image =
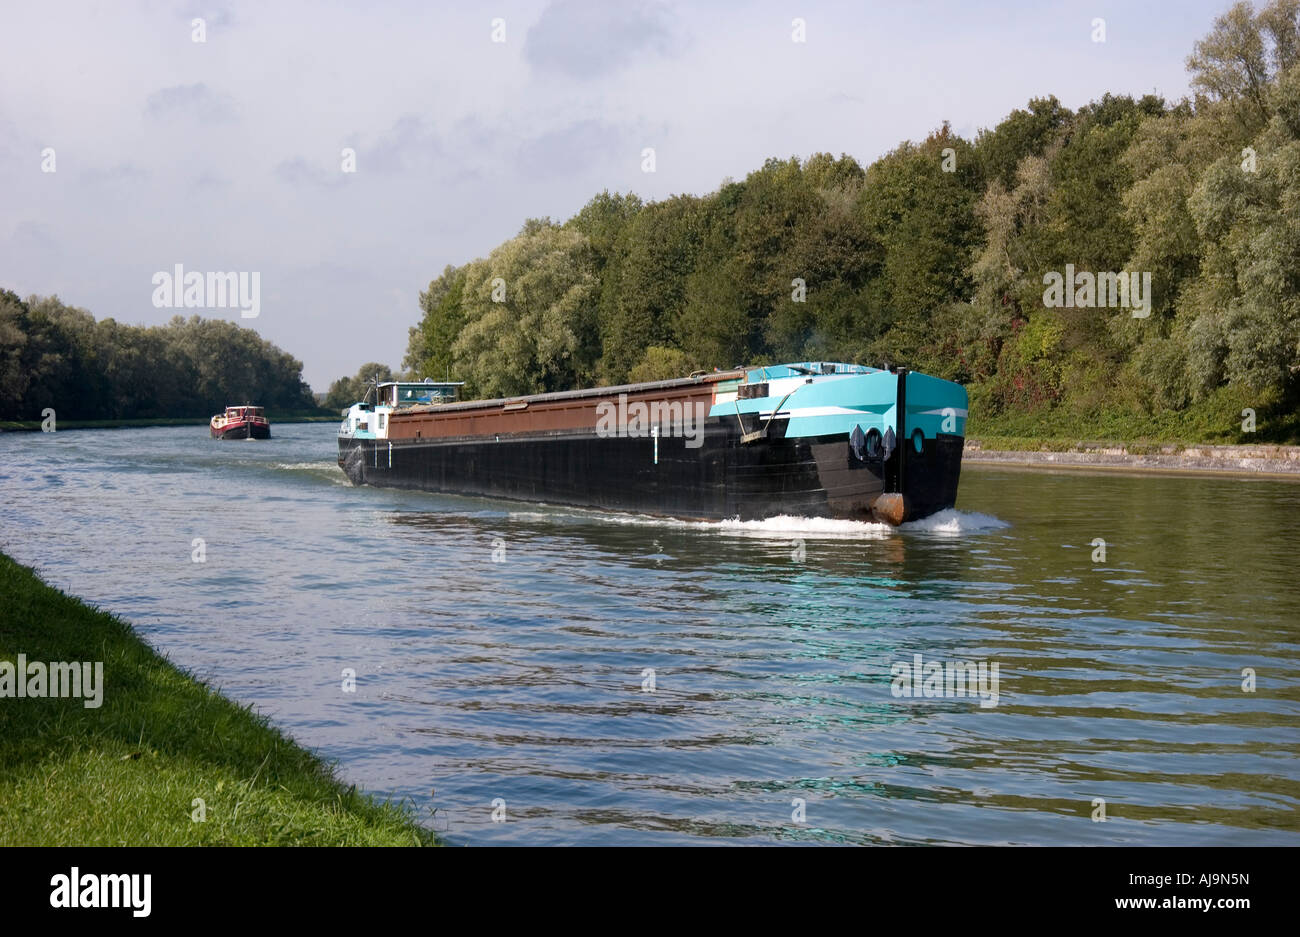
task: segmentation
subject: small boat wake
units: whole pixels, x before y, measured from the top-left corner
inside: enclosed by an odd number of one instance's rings
[[[335,461],[319,461],[315,462],[275,463],[275,469],[281,471],[304,472],[314,476],[318,476],[333,484],[351,486],[351,482],[340,470]]]
[[[957,534],[1009,528],[1010,523],[990,515],[977,512],[969,512],[952,509],[945,509],[923,519],[904,523],[901,528],[908,531],[919,531],[946,534]]]
[[[844,519],[782,515],[759,520],[696,521],[637,514],[598,512],[579,509],[566,509],[553,512],[513,511],[508,515],[514,519],[561,521],[564,517],[622,525],[667,528],[685,531],[692,530],[719,535],[788,541],[793,538],[836,540],[879,540],[889,538],[897,532],[948,535],[958,535],[1007,528],[1009,523],[987,514],[946,509],[926,518],[907,522],[897,528],[885,523]]]
[[[709,522],[697,522],[691,526],[697,529],[727,535],[788,540],[794,537],[817,539],[851,540],[856,539],[883,539],[889,537],[893,529],[889,524],[866,521],[785,515],[770,518],[744,521],[737,519]]]
[[[1008,523],[990,515],[953,509],[946,509],[928,517],[904,523],[897,528],[887,524],[877,522],[813,517],[783,516],[751,521],[730,520],[718,522],[706,522],[695,525],[700,529],[715,530],[719,533],[780,539],[795,537],[822,539],[882,539],[891,536],[896,530],[909,533],[963,534],[1010,527]]]

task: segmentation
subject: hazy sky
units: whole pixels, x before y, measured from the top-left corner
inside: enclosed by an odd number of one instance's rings
[[[480,3],[68,3],[0,1],[0,285],[22,294],[54,294],[97,315],[135,324],[162,324],[177,310],[154,308],[152,275],[182,263],[187,271],[255,271],[261,274],[261,311],[255,320],[228,309],[178,310],[241,321],[304,361],[306,379],[318,390],[371,359],[399,366],[422,290],[448,264],[460,265],[514,235],[527,217],[568,218],[600,190],[634,191],[644,199],[713,191],[725,177],[742,178],[769,157],[846,152],[865,164],[907,139],[919,140],[945,120],[968,138],[1034,97],[1052,93],[1074,108],[1108,91],[1179,98],[1188,92],[1183,60],[1230,0],[1040,2],[742,3],[499,2]],[[655,148],[656,172],[641,171],[643,148]],[[356,151],[356,173],[343,173],[341,151]],[[793,19],[805,20],[806,43],[792,42]],[[206,21],[206,42],[192,41],[194,17]],[[41,172],[45,148],[54,148],[55,172]],[[1105,19],[1106,42],[1093,42],[1095,18]],[[505,42],[493,42],[493,19],[504,19]]]

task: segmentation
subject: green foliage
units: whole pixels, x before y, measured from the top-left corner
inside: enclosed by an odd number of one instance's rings
[[[614,384],[626,379],[630,368],[640,360],[646,346],[673,341],[672,323],[680,317],[686,302],[686,281],[695,266],[703,235],[701,200],[684,195],[646,206],[621,229],[614,245],[615,259],[608,264],[600,292],[598,318],[602,349],[598,378]]]
[[[449,379],[452,363],[451,347],[464,324],[462,305],[466,271],[449,265],[419,298],[423,315],[420,323],[409,330],[408,350],[402,365],[411,379],[427,377],[444,380]]]
[[[625,195],[611,194],[606,190],[589,201],[565,226],[574,228],[586,236],[592,248],[594,261],[598,269],[603,269],[611,261],[619,257],[619,242],[621,234],[642,209],[643,204],[640,198],[631,193]]]
[[[1032,99],[1027,110],[1015,110],[991,131],[982,131],[977,135],[976,148],[985,177],[990,181],[998,181],[1006,190],[1015,186],[1018,168],[1026,157],[1042,156],[1049,145],[1055,141],[1073,116],[1054,96]]]
[[[9,290],[0,290],[0,420],[37,420],[45,407],[53,408],[61,420],[178,418],[208,416],[230,404],[249,402],[280,410],[315,410],[315,401],[301,377],[302,363],[250,330],[226,321],[176,317],[163,327],[124,326],[108,318],[97,322],[89,312],[62,304],[57,297],[31,297],[25,301]]]
[[[1162,101],[1147,109],[1126,97],[1107,96],[1078,112],[1066,144],[1060,147],[1051,161],[1052,190],[1048,200],[1049,226],[1051,234],[1048,261],[1055,269],[1072,262],[1080,270],[1120,270],[1133,251],[1133,232],[1123,212],[1123,195],[1133,181],[1123,157],[1143,117],[1159,116],[1163,110]]]
[[[1243,387],[1225,386],[1197,402],[1181,410],[1163,409],[1145,411],[1138,407],[1110,405],[1080,408],[1060,407],[1047,410],[992,413],[989,408],[977,405],[977,396],[972,394],[968,436],[979,439],[987,449],[1050,448],[1069,449],[1077,442],[1203,442],[1217,444],[1286,443],[1300,438],[1300,419],[1294,405],[1268,395],[1261,396]],[[1248,407],[1257,411],[1257,428],[1255,433],[1242,432],[1242,410]]]
[[[529,223],[521,234],[494,250],[487,260],[477,260],[466,266],[460,309],[466,323],[450,349],[455,376],[466,382],[468,395],[504,397],[592,383],[599,351],[596,302],[598,291],[590,242],[581,231],[544,222]]]
[[[1247,132],[1257,132],[1275,113],[1269,98],[1269,86],[1278,76],[1300,61],[1300,0],[1273,0],[1256,15],[1250,2],[1242,0],[1216,20],[1212,33],[1197,43],[1187,61],[1193,87],[1223,104]]]
[[[366,398],[368,393],[373,403],[374,398],[373,389],[377,383],[395,380],[396,376],[388,366],[377,362],[370,362],[363,365],[354,377],[338,379],[332,382],[322,404],[325,408],[341,411]]]
[[[904,144],[869,167],[859,201],[869,237],[881,246],[880,274],[873,278],[864,300],[878,310],[874,320],[864,323],[868,331],[867,357],[898,361],[914,359],[927,338],[929,319],[938,307],[970,297],[973,285],[969,272],[982,231],[974,209],[983,189],[983,174],[970,143],[952,135],[946,124],[920,145]],[[951,151],[955,164],[953,171],[944,171],[945,151]]]
[[[657,346],[650,346],[641,362],[630,373],[629,380],[633,382],[643,382],[688,377],[692,370],[689,357],[683,352],[676,348]]]
[[[1133,248],[1126,269],[1153,272],[1153,315],[1159,323],[1170,320],[1179,306],[1178,296],[1199,272],[1202,252],[1201,242],[1187,203],[1198,178],[1218,155],[1232,150],[1234,143],[1223,122],[1206,112],[1196,113],[1186,105],[1175,108],[1161,119],[1146,119],[1139,125],[1122,160],[1133,180],[1123,195],[1125,220],[1133,233]],[[1142,330],[1131,328],[1123,330],[1130,345],[1141,339]],[[1130,316],[1118,325],[1136,325]]]

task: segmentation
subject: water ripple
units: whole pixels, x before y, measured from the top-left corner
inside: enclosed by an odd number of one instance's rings
[[[971,467],[964,473],[960,508],[893,530],[878,524],[799,518],[703,523],[350,486],[334,462],[333,425],[288,425],[266,443],[220,444],[193,427],[0,435],[0,484],[6,503],[0,546],[59,586],[126,617],[174,661],[270,715],[293,736],[338,763],[344,776],[381,796],[406,797],[453,843],[874,843],[1296,844],[1299,840],[1300,597],[1294,577],[1300,485],[1227,479],[1090,476]],[[971,695],[895,696],[894,670],[926,661],[997,664],[997,705]],[[356,692],[342,691],[344,669],[356,671]],[[1106,822],[1093,822],[1098,797],[1106,801]]]

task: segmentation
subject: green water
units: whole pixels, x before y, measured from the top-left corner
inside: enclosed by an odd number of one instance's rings
[[[333,425],[281,425],[269,442],[216,443],[199,427],[0,435],[1,549],[40,570],[53,584],[125,616],[177,663],[263,710],[297,739],[339,762],[342,776],[378,794],[409,798],[452,843],[662,844],[699,842],[1149,844],[1300,844],[1300,561],[1300,485],[1278,481],[965,468],[957,510],[902,529],[802,519],[708,525],[349,486],[334,463]],[[922,661],[997,666],[997,695],[895,696],[894,670]],[[341,692],[342,669],[357,671],[357,692]],[[195,538],[205,542],[204,562],[193,562]]]

